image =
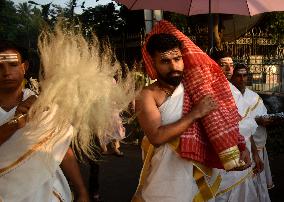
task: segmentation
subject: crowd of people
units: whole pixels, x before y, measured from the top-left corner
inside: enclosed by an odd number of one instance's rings
[[[133,197],[132,201],[160,202],[217,201],[270,202],[268,190],[274,186],[272,180],[267,151],[265,146],[267,137],[266,128],[271,122],[267,119],[267,110],[258,94],[247,88],[249,69],[245,64],[234,64],[231,54],[221,51],[214,51],[209,57],[168,21],[159,21],[146,39],[142,52],[147,73],[155,82],[143,88],[135,99],[135,110],[138,121],[145,135],[142,142],[143,158],[144,162],[137,190]],[[32,117],[30,111],[40,95],[24,87],[23,83],[25,75],[28,70],[28,55],[25,49],[7,41],[0,41],[0,201],[7,202],[24,201],[76,201],[80,202],[101,201],[98,189],[99,164],[88,157],[84,158],[90,165],[89,182],[84,182],[76,157],[77,151],[71,144],[74,131],[71,122],[64,125],[64,134],[54,141],[52,134],[56,136],[57,130],[52,128],[41,135],[41,129],[55,118],[52,108],[42,112],[45,117],[33,131],[38,134],[38,139],[31,141],[29,145],[23,145],[23,140],[30,138],[22,131],[32,126],[28,123]],[[94,144],[101,148],[101,154],[124,155],[119,149],[119,142],[126,137],[120,114],[117,110],[110,119],[114,122],[114,130],[104,131],[111,134],[108,139],[102,139],[98,136]],[[116,101],[110,99],[109,104]],[[72,192],[68,185],[72,185]]]
[[[268,191],[273,185],[265,146],[266,140],[266,132],[264,127],[268,121],[263,117],[267,112],[261,98],[254,92],[246,88],[248,72],[246,65],[234,65],[232,58],[229,54],[222,51],[216,51],[211,55],[212,59],[200,51],[191,41],[168,22],[160,21],[149,35],[143,54],[147,69],[148,75],[158,80],[155,83],[143,89],[136,103],[139,122],[147,137],[148,145],[145,143],[146,156],[140,183],[134,198],[138,201],[142,199],[148,201],[270,201]],[[188,161],[182,154],[182,140],[188,127],[197,121],[204,126],[203,133],[208,135],[210,140],[214,134],[207,134],[211,131],[205,128],[207,124],[217,130],[209,121],[205,122],[204,116],[217,116],[213,112],[221,108],[223,100],[217,100],[220,89],[216,88],[207,90],[206,88],[214,88],[218,82],[230,89],[225,99],[232,97],[237,107],[238,114],[240,115],[238,123],[239,134],[245,141],[244,148],[237,142],[239,153],[230,151],[231,144],[225,153],[229,154],[226,158],[228,162],[222,160],[223,169],[214,167],[209,173],[192,158]],[[196,94],[210,91],[210,97],[205,96],[194,103],[194,98]],[[198,168],[205,174],[203,182],[195,177]],[[185,111],[185,106],[189,101],[193,102],[190,111]],[[227,169],[228,164],[232,160],[239,162]],[[233,136],[233,128],[223,132]],[[191,138],[198,138],[198,131],[194,131]],[[198,81],[197,77],[206,78],[206,82]],[[179,141],[180,147],[175,146],[177,137]],[[229,124],[231,122],[217,119],[225,124]],[[205,155],[198,150],[195,155]],[[218,154],[221,160],[223,156],[223,151]],[[203,74],[213,74],[212,77]],[[186,100],[188,95],[192,100]],[[220,70],[216,69],[216,62]],[[223,141],[228,141],[225,136]],[[196,152],[192,148],[191,153]],[[241,161],[241,165],[237,165]]]

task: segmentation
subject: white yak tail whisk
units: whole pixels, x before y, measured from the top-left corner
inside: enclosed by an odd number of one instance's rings
[[[58,106],[52,120],[47,129],[54,128],[58,131],[54,136],[54,141],[60,140],[61,135],[61,131],[65,131],[66,125],[71,124],[75,129],[73,140],[73,144],[81,150],[87,156],[92,157],[92,147],[90,144],[94,138],[105,139],[106,134],[104,130],[112,128],[112,114],[126,109],[128,105],[135,97],[135,82],[131,72],[124,78],[119,78],[115,85],[113,81],[114,77],[121,68],[120,64],[115,58],[109,46],[101,46],[95,35],[90,41],[86,40],[80,32],[69,28],[67,29],[59,22],[53,31],[44,31],[41,35],[38,42],[43,73],[40,82],[41,91],[39,96],[32,108],[29,114],[31,118],[30,125],[26,130],[32,130],[33,126],[39,126],[43,111]]]

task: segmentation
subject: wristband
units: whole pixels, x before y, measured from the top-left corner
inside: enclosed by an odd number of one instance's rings
[[[8,125],[16,125],[18,129],[19,126],[19,123],[20,119],[25,117],[27,114],[20,114],[10,120],[8,123]]]

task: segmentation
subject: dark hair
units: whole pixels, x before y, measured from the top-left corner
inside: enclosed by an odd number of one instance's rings
[[[248,68],[245,64],[241,63],[236,63],[234,66],[233,74],[235,74],[238,70],[243,69],[244,69],[248,72],[246,73],[249,73],[249,69]]]
[[[216,50],[214,50],[210,56],[215,62],[219,63],[221,58],[230,57],[232,57],[231,53],[226,51]]]
[[[2,52],[10,49],[13,50],[14,50],[20,53],[22,61],[23,62],[27,60],[28,60],[29,56],[28,51],[26,48],[19,46],[14,43],[10,41],[2,40],[0,40],[0,52]]]
[[[182,49],[182,42],[178,40],[175,36],[171,34],[162,33],[160,34],[155,34],[150,37],[146,46],[146,49],[151,56],[153,57],[156,51],[160,53],[162,53],[172,49],[177,48]]]

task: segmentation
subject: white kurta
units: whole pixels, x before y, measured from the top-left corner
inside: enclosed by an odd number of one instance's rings
[[[216,197],[215,201],[221,202],[222,201],[236,202],[240,201],[245,202],[257,202],[258,200],[257,193],[251,176],[250,174],[252,169],[251,167],[243,171],[232,171],[228,172],[221,170],[222,181],[218,192],[224,193]],[[244,100],[240,91],[234,86],[230,83],[231,90],[238,109],[239,114],[243,117],[239,124],[239,128],[240,132],[244,137],[246,141],[246,145],[249,151],[251,147],[250,140],[251,135],[256,131],[257,125],[254,119],[250,115],[249,113],[246,113],[249,106]]]
[[[51,144],[51,142],[48,135],[44,134],[39,136],[39,139],[26,141],[28,137],[22,134],[22,129],[17,130],[7,141],[0,146],[0,202],[40,202],[71,201],[71,192],[68,183],[59,166],[69,146],[73,132],[72,127],[67,127],[65,131],[65,136],[52,145],[51,150],[46,150],[47,144]],[[13,117],[16,109],[16,107],[7,112],[0,108],[0,125],[4,124]],[[51,121],[53,116],[52,110],[50,110],[44,114],[47,114],[46,122]],[[30,90],[25,89],[23,98],[26,99],[33,94]],[[39,133],[45,125],[35,128],[34,131]],[[23,144],[26,142],[30,142],[32,144]]]
[[[193,164],[189,161],[182,158],[171,148],[169,144],[164,144],[155,149],[150,165],[150,171],[142,190],[142,198],[147,202],[190,202],[198,191],[198,188],[195,181],[193,177]],[[182,115],[183,100],[184,88],[181,83],[176,89],[172,95],[161,105],[159,109],[161,114],[162,120],[162,125],[170,124],[180,119]],[[215,171],[213,175],[216,176]]]
[[[264,164],[264,169],[258,176],[254,177],[254,183],[256,187],[260,202],[269,202],[270,200],[268,191],[267,187],[272,187],[273,185],[271,174],[268,157],[267,152],[265,146],[267,137],[266,128],[262,127],[263,126],[258,126],[255,133],[254,132],[253,137],[259,152],[259,155]],[[267,110],[262,100],[257,93],[254,92],[249,89],[246,89],[243,95],[245,101],[251,106],[252,106],[251,115],[253,117],[266,115],[267,114]]]

